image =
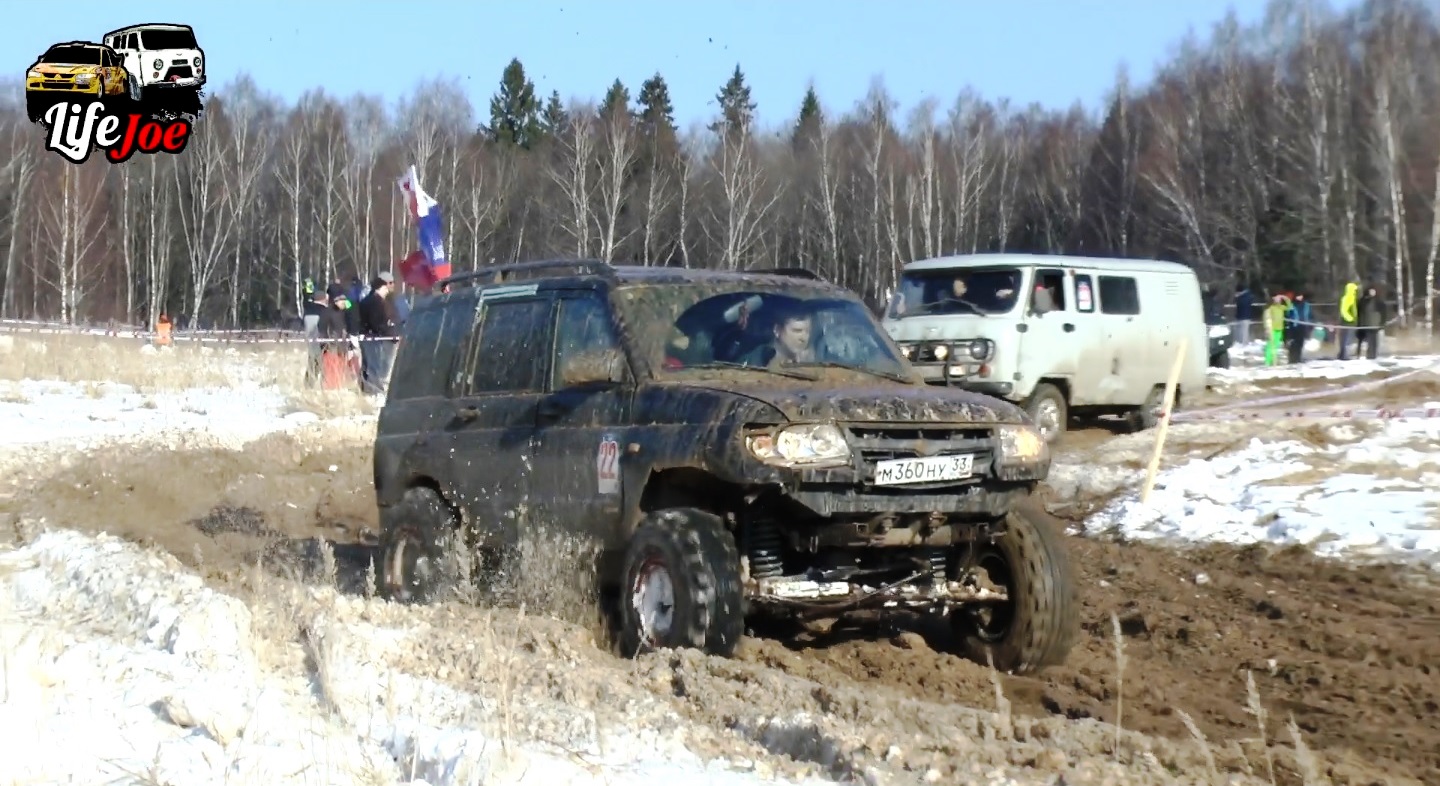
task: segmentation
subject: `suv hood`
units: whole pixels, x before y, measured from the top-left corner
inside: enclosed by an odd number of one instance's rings
[[[899,384],[851,385],[827,389],[803,382],[793,388],[787,385],[715,384],[683,382],[684,386],[743,396],[770,405],[792,421],[816,421],[883,422],[924,421],[948,423],[1024,423],[1025,417],[1020,407],[1000,399],[973,392],[934,386],[908,386]]]

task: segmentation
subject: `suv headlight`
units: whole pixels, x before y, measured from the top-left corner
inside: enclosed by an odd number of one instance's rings
[[[998,448],[998,463],[1003,466],[1031,466],[1043,463],[1049,460],[1049,446],[1037,428],[1029,425],[1018,424],[998,426],[996,433]]]
[[[1231,335],[1232,331],[1230,327],[1226,325],[1213,325],[1208,330],[1208,334],[1209,338],[1223,338]]]
[[[765,463],[778,466],[811,467],[819,468],[839,466],[849,463],[851,453],[843,433],[837,426],[830,424],[807,424],[785,427],[773,432],[747,435],[746,446],[755,457]]]

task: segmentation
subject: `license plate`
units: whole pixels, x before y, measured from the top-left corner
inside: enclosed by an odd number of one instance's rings
[[[970,454],[960,455],[889,460],[877,462],[874,482],[878,485],[895,485],[960,480],[972,476],[974,456]]]

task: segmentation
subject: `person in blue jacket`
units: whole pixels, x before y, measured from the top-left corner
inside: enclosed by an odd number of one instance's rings
[[[1314,330],[1311,307],[1303,292],[1296,292],[1291,299],[1291,303],[1285,314],[1285,339],[1288,346],[1289,363],[1296,364],[1303,362],[1304,343]]]

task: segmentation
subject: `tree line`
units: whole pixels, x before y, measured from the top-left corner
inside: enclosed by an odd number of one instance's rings
[[[335,96],[316,88],[289,106],[243,75],[211,94],[185,152],[74,166],[43,150],[43,129],[25,121],[18,87],[0,113],[0,314],[7,318],[151,322],[163,311],[218,326],[272,326],[298,314],[304,278],[326,281],[390,269],[415,246],[395,181],[411,163],[444,212],[448,252],[456,271],[523,259],[586,256],[626,263],[726,268],[801,266],[855,290],[877,307],[905,261],[942,254],[998,251],[1164,258],[1189,264],[1223,295],[1237,285],[1309,291],[1315,301],[1334,300],[1344,280],[1376,285],[1411,318],[1432,323],[1440,222],[1440,27],[1435,7],[1420,0],[1371,0],[1343,13],[1309,0],[1274,0],[1262,21],[1248,27],[1228,16],[1204,36],[1187,35],[1147,87],[1133,87],[1122,66],[1105,107],[1049,110],[960,90],[955,100],[901,108],[877,79],[864,99],[841,114],[823,106],[812,87],[792,108],[765,108],[783,121],[763,125],[740,64],[719,87],[715,117],[680,127],[660,72],[632,88],[616,79],[598,100],[567,100],[536,85],[519,60],[510,61],[487,108],[473,107],[456,78],[426,81],[391,108],[373,95]]]

